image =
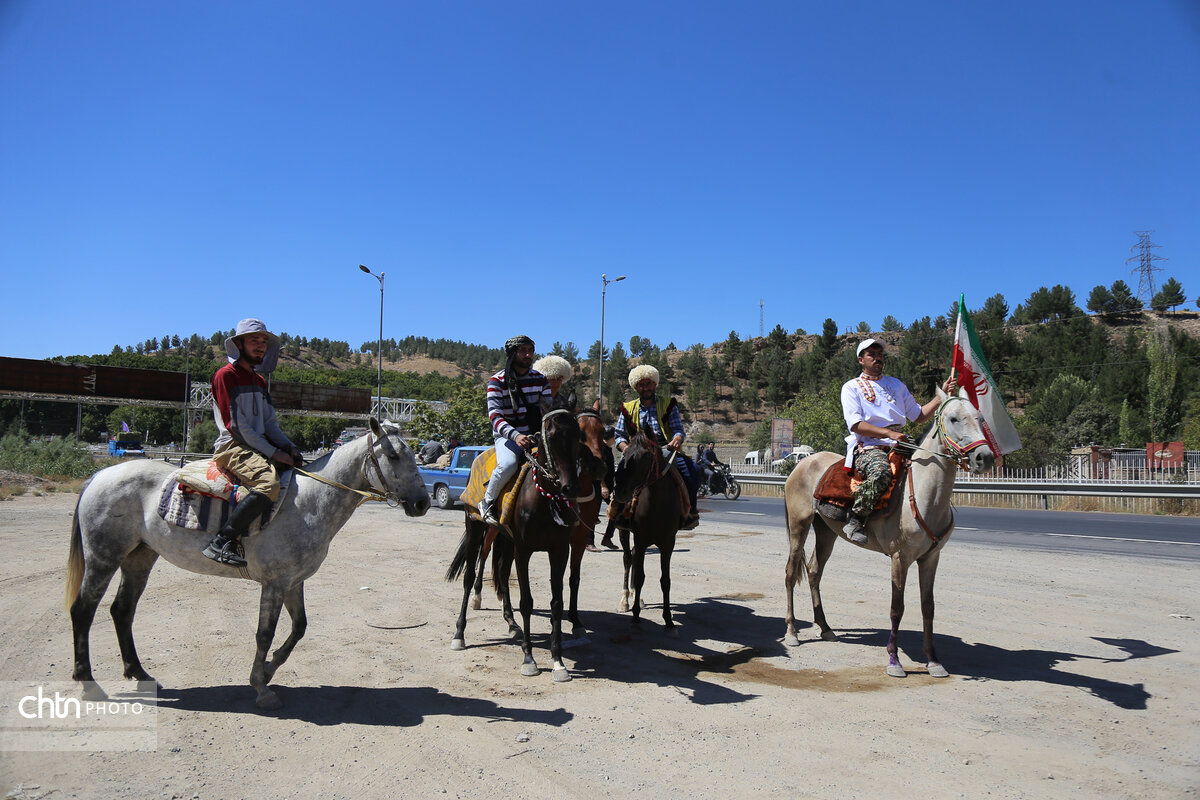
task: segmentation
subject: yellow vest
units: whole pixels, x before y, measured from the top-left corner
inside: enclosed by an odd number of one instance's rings
[[[663,439],[659,444],[667,444],[673,435],[665,423],[665,415],[672,398],[656,396],[655,400],[657,417]],[[636,398],[624,404],[623,409],[629,421],[629,431],[631,435],[638,432],[640,421],[640,398]]]

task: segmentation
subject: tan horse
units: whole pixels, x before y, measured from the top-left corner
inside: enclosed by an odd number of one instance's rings
[[[937,390],[941,401],[932,424],[920,442],[903,485],[893,490],[905,492],[900,509],[889,518],[869,520],[869,542],[862,547],[889,555],[892,565],[891,631],[887,646],[888,660],[887,673],[895,678],[906,676],[897,656],[897,635],[904,608],[904,594],[907,571],[914,561],[918,566],[924,633],[924,650],[930,676],[947,677],[949,672],[938,662],[933,642],[934,580],[941,551],[955,526],[951,502],[956,469],[960,466],[976,473],[992,468],[994,455],[984,439],[980,415],[963,394],[952,398]],[[845,456],[824,451],[803,460],[792,471],[785,485],[785,504],[790,546],[785,579],[787,606],[785,645],[798,645],[792,592],[804,569],[804,545],[811,527],[816,535],[814,553],[807,566],[815,622],[826,642],[838,639],[827,623],[820,595],[821,574],[844,524],[828,520],[814,511],[814,489],[827,468]]]

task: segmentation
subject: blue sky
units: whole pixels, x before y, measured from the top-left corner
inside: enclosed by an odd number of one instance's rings
[[[1012,308],[1040,286],[1069,285],[1082,306],[1092,285],[1137,280],[1126,263],[1137,230],[1152,229],[1163,272],[1182,281],[1192,309],[1200,288],[1200,8],[1193,0],[1042,2],[520,2],[347,2],[5,0],[0,8],[0,256],[6,300],[0,320],[0,355],[31,358],[99,352],[169,334],[210,333],[256,315],[276,331],[362,343],[378,336],[379,286],[358,264],[386,273],[384,337],[423,335],[499,346],[513,332],[529,333],[544,352],[555,340],[586,347],[600,335],[601,274],[629,276],[607,290],[605,343],[642,336],[660,345],[719,342],[732,330],[747,338],[774,326],[818,332],[827,316],[842,328],[942,314],[961,291],[973,307],[1002,292]]]

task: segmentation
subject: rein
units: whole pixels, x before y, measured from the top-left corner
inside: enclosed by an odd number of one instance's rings
[[[295,465],[294,471],[330,486],[361,495],[358,505],[369,501],[386,502],[393,507],[400,505],[400,501],[391,493],[384,492],[371,485],[369,490],[362,490],[350,487],[299,467]],[[366,433],[367,443],[367,452],[363,462],[363,471],[367,473],[367,464],[372,465],[379,476],[381,485],[385,483],[382,470],[374,451],[374,445],[371,432]],[[389,459],[396,452],[385,435],[379,441],[388,453]]]

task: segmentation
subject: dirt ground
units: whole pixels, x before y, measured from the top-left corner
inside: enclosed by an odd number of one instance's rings
[[[662,629],[657,557],[648,565],[647,607],[640,631],[615,610],[622,576],[619,553],[587,554],[581,594],[588,634],[564,652],[575,680],[555,685],[549,674],[546,561],[535,556],[538,677],[519,676],[520,649],[507,639],[493,594],[468,619],[466,651],[449,650],[462,588],[441,579],[462,531],[460,513],[434,510],[419,520],[374,503],[361,508],[335,540],[323,569],[307,583],[308,634],[275,679],[284,709],[259,714],[247,682],[254,646],[258,587],[248,582],[196,576],[159,562],[134,626],[143,664],[163,685],[154,752],[0,752],[0,790],[16,798],[453,797],[459,798],[818,797],[1178,798],[1195,795],[1200,781],[1200,649],[1196,566],[1157,560],[1052,554],[951,542],[940,562],[937,627],[939,655],[953,676],[938,681],[922,671],[915,570],[900,645],[910,677],[892,680],[884,672],[889,584],[886,559],[839,542],[823,587],[826,609],[843,640],[823,643],[805,623],[799,648],[783,647],[785,533],[780,529],[706,524],[680,540],[673,564],[673,600],[681,636],[669,639]],[[0,501],[0,641],[0,681],[68,680],[72,661],[69,622],[62,608],[63,571],[75,495],[53,494]],[[91,632],[95,677],[111,691],[121,689],[121,664],[105,603]],[[801,620],[811,619],[807,586],[796,592]]]

